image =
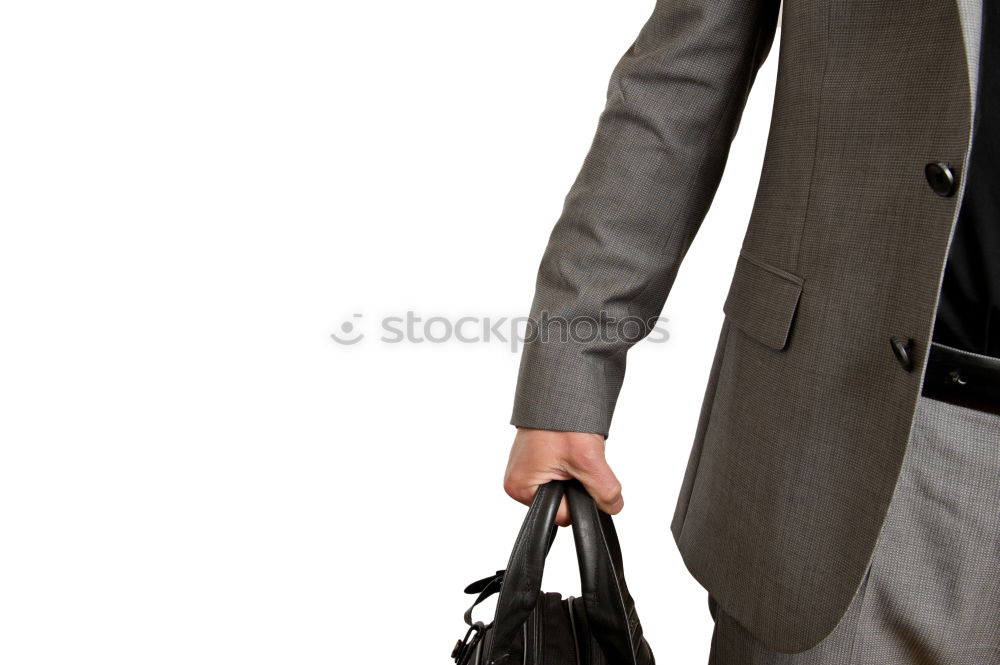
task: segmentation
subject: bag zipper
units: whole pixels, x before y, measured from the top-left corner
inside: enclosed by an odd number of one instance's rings
[[[570,624],[572,633],[576,665],[581,665],[580,656],[580,648],[577,631],[573,607],[573,604],[576,598],[570,595],[567,599],[567,605],[569,613]]]

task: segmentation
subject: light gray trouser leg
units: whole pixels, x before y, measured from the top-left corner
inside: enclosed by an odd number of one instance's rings
[[[901,472],[869,569],[845,615],[833,632],[816,647],[800,654],[779,654],[766,648],[719,607],[716,613],[716,628],[713,636],[711,665],[979,665],[1000,663],[1000,416],[921,397],[918,405],[913,431]]]

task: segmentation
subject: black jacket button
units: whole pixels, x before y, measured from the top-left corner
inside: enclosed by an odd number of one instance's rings
[[[954,174],[950,167],[945,162],[930,162],[924,168],[925,176],[933,191],[939,195],[945,197],[951,196],[954,193],[956,182]]]

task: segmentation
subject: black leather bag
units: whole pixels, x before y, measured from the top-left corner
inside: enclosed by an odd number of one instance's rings
[[[579,481],[574,479],[566,481],[551,481],[539,487],[519,532],[506,569],[470,584],[464,592],[479,595],[465,614],[467,633],[455,646],[451,656],[458,665],[654,665],[654,658],[645,638],[623,575],[620,546],[611,516],[600,510]],[[581,598],[540,590],[545,559],[558,529],[554,519],[563,494],[567,497],[581,577]],[[473,608],[499,591],[494,618],[488,625],[472,619]]]

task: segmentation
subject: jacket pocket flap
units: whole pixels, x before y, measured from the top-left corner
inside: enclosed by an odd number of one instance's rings
[[[772,349],[779,350],[785,348],[803,287],[802,278],[766,263],[741,251],[730,290],[723,308],[726,315],[736,327]]]

